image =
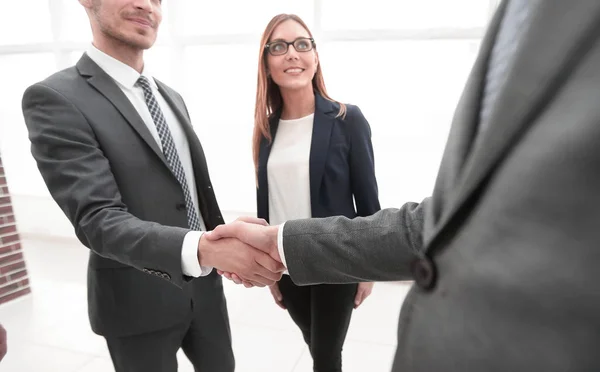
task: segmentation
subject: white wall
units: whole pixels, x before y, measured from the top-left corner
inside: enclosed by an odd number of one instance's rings
[[[205,150],[218,200],[227,217],[255,213],[255,191],[250,147],[256,78],[256,66],[259,36],[270,17],[280,12],[295,12],[305,19],[315,34],[328,90],[335,99],[359,105],[372,127],[377,173],[382,207],[399,206],[407,200],[419,201],[431,192],[455,106],[476,54],[483,31],[496,1],[472,0],[372,0],[368,1],[332,0],[263,0],[252,2],[245,0],[212,1],[178,0],[166,3],[165,15],[159,44],[147,54],[148,65],[157,77],[180,91],[186,100],[196,130]],[[13,17],[0,24],[0,69],[3,85],[0,94],[0,147],[20,231],[26,234],[72,235],[72,228],[50,197],[29,152],[29,143],[20,108],[20,101],[25,88],[55,71],[73,64],[87,45],[90,36],[84,12],[75,0],[33,0],[26,2],[11,2]],[[26,13],[31,22],[22,22]]]

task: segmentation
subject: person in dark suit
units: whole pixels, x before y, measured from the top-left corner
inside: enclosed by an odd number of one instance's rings
[[[397,350],[392,370],[396,372],[521,371],[599,371],[600,309],[600,228],[600,145],[600,3],[596,0],[503,0],[491,22],[457,108],[432,196],[419,203],[408,203],[399,209],[384,209],[370,217],[350,219],[343,217],[289,221],[282,226],[257,227],[239,222],[216,229],[210,239],[235,235],[285,262],[292,280],[300,285],[412,279],[415,283],[404,302],[399,321]]]
[[[330,98],[326,91],[315,43],[306,24],[297,15],[279,14],[271,20],[263,33],[259,54],[258,79],[253,146],[257,180],[257,216],[275,225],[291,219],[340,215],[350,218],[371,215],[380,209],[369,124],[358,107],[337,102]],[[284,275],[279,283],[270,286],[275,302],[288,312],[301,331],[313,358],[314,371],[342,371],[342,349],[353,311],[371,292],[373,283],[327,284],[299,287],[288,276]]]
[[[161,2],[129,0],[79,0],[88,13],[93,33],[93,43],[75,66],[59,72],[28,88],[23,96],[23,110],[34,158],[52,196],[73,224],[77,237],[90,251],[88,274],[88,299],[89,317],[93,331],[105,337],[116,371],[173,372],[177,370],[176,353],[181,347],[197,371],[234,371],[234,362],[226,303],[221,279],[210,267],[230,266],[241,270],[257,285],[272,284],[281,277],[282,266],[263,253],[232,239],[216,246],[202,237],[203,231],[212,229],[223,222],[211,182],[202,148],[191,124],[185,103],[179,94],[153,77],[144,69],[143,52],[154,44],[161,19]]]

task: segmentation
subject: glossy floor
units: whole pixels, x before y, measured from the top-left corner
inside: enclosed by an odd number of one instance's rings
[[[0,365],[0,372],[104,372],[113,370],[104,339],[91,332],[87,317],[85,278],[88,251],[76,241],[26,238],[23,243],[32,285],[32,294],[16,301],[0,306],[0,322],[7,328],[9,340],[9,353]],[[279,309],[273,302],[268,290],[263,288],[246,289],[226,281],[225,287],[232,330],[237,372],[308,372],[312,371],[312,360],[299,331],[284,310]],[[396,331],[399,309],[408,289],[408,284],[388,283],[377,283],[372,295],[354,314],[343,352],[344,372],[386,372],[390,369],[396,342]],[[194,371],[181,351],[179,355],[179,370],[185,372]]]

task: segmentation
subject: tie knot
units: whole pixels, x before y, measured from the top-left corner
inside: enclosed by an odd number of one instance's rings
[[[138,78],[137,83],[143,90],[147,92],[151,92],[151,87],[150,82],[148,78],[142,75]]]

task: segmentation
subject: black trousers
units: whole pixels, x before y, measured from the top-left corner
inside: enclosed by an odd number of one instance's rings
[[[296,286],[288,275],[284,275],[278,284],[283,298],[283,302],[293,320],[301,330],[313,358],[313,368],[315,372],[342,372],[342,350],[348,329],[354,305],[354,300],[357,289],[357,284],[328,285]]]
[[[231,333],[221,278],[215,275],[211,275],[201,279],[194,297],[199,299],[190,308],[190,313],[188,319],[182,319],[182,323],[172,328],[133,336],[114,338],[106,338],[108,347],[116,372],[177,372],[178,368],[176,353],[181,348],[193,365],[196,372],[233,372],[235,368],[234,358],[231,343]]]

